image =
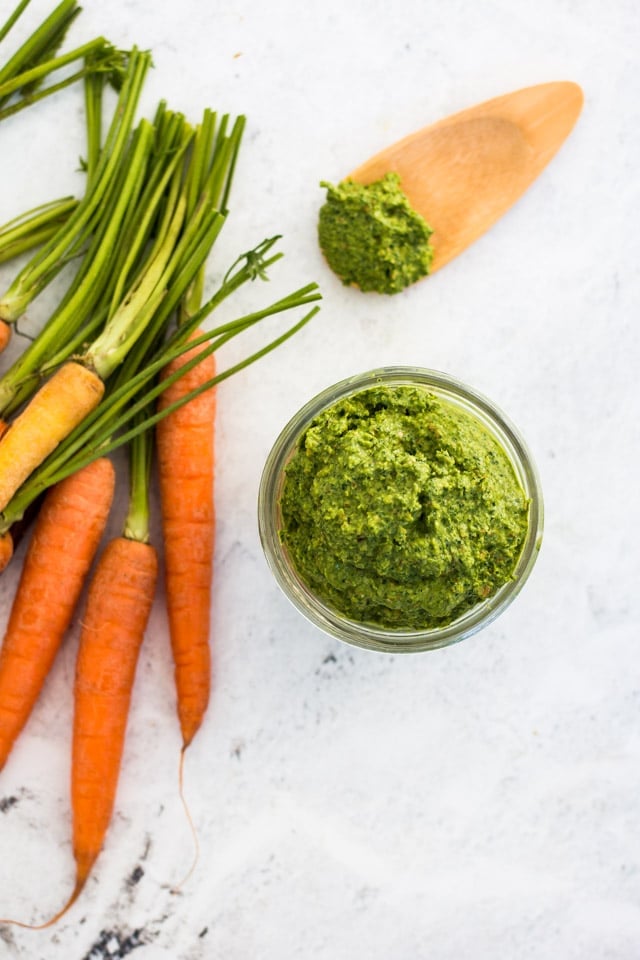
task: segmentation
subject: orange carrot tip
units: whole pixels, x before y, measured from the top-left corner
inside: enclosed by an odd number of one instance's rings
[[[80,363],[69,361],[62,366],[44,383],[24,410],[12,423],[0,439],[0,511],[5,508],[18,488],[33,471],[58,445],[99,403],[104,393],[104,383],[98,375]]]

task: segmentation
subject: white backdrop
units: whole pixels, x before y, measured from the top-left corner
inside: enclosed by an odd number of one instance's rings
[[[101,33],[122,47],[136,43],[154,52],[140,112],[151,114],[160,97],[195,121],[204,107],[248,115],[228,221],[211,264],[210,287],[241,251],[278,232],[285,255],[268,284],[251,285],[225,310],[239,313],[314,279],[323,288],[323,310],[294,340],[220,388],[217,428],[217,548],[213,617],[215,689],[209,715],[187,758],[186,789],[202,848],[195,873],[177,895],[170,890],[191,864],[192,842],[177,792],[178,731],[161,591],[141,655],[115,817],[102,855],[80,901],[56,928],[36,933],[0,926],[0,956],[9,960],[97,960],[134,954],[142,960],[461,960],[635,960],[640,954],[640,768],[637,593],[639,565],[638,241],[640,93],[637,68],[640,15],[632,3],[562,0],[433,3],[429,0],[224,3],[113,0],[88,5],[72,29],[73,44]],[[310,396],[342,377],[387,363],[408,363],[446,371],[491,397],[522,430],[538,463],[546,502],[546,530],[539,562],[518,600],[495,624],[459,646],[417,656],[387,656],[350,648],[309,626],[280,594],[264,562],[257,533],[256,498],[264,458],[283,424]],[[369,155],[419,127],[482,100],[535,82],[571,79],[584,86],[585,109],[569,141],[523,199],[481,240],[438,274],[392,299],[343,288],[320,257],[315,235],[321,178],[336,181]],[[68,787],[72,680],[78,629],[76,622],[27,729],[0,777],[0,915],[41,922],[59,908],[72,884]],[[77,87],[0,125],[0,222],[45,199],[80,189],[76,158],[84,152],[81,90]],[[264,341],[257,329],[221,353],[221,367]],[[0,616],[5,620],[19,567],[15,563],[0,579]],[[125,473],[110,525],[119,530],[126,505]],[[36,325],[55,295],[51,290],[29,312]],[[24,27],[50,6],[35,0]],[[13,267],[4,265],[0,285],[7,286]]]

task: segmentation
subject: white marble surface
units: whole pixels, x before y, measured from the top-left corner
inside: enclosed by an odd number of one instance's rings
[[[103,33],[120,45],[151,47],[156,65],[145,88],[143,113],[163,97],[195,119],[204,105],[249,116],[229,221],[212,267],[212,282],[237,254],[278,232],[286,257],[265,284],[237,298],[237,311],[315,279],[323,286],[323,311],[293,342],[220,388],[218,431],[218,531],[214,609],[215,686],[211,712],[187,759],[186,790],[202,847],[197,869],[177,895],[171,890],[189,867],[193,846],[177,793],[178,731],[161,594],[141,656],[115,818],[103,853],[81,900],[56,928],[36,933],[0,926],[0,957],[10,960],[99,960],[133,953],[142,960],[467,960],[638,960],[640,947],[640,683],[638,671],[639,279],[637,229],[640,142],[639,11],[632,2],[556,0],[433,3],[419,0],[324,0],[320,3],[113,0],[87,5],[72,34],[76,41]],[[485,632],[453,648],[413,657],[378,655],[344,646],[309,626],[279,593],[263,561],[256,526],[256,495],[265,454],[288,417],[315,392],[346,375],[391,361],[433,367],[463,379],[496,400],[523,431],[539,464],[546,500],[546,534],[537,568],[516,603]],[[553,79],[574,79],[585,88],[585,110],[570,140],[528,193],[490,233],[438,275],[392,299],[345,290],[325,267],[314,241],[320,179],[338,179],[371,153],[430,121],[510,89]],[[72,883],[68,788],[72,677],[77,636],[76,623],[27,729],[0,777],[0,914],[38,922],[59,908]],[[77,187],[76,157],[82,153],[82,102],[78,89],[0,126],[0,223],[34,202]],[[225,363],[263,341],[257,331],[227,349]],[[16,566],[0,580],[0,614],[6,618]],[[124,495],[113,512],[113,530],[122,522]],[[46,298],[31,311],[34,322],[46,311]],[[34,0],[33,17],[50,5]]]

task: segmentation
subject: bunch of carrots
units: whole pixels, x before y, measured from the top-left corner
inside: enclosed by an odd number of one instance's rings
[[[103,846],[114,806],[136,664],[156,589],[159,551],[150,541],[149,483],[152,469],[158,470],[169,630],[175,666],[177,709],[182,738],[181,764],[206,712],[210,693],[210,620],[214,527],[214,422],[217,384],[283,343],[314,316],[320,294],[312,283],[257,311],[208,329],[205,320],[244,283],[263,277],[282,254],[272,252],[278,237],[269,238],[235,260],[213,293],[205,299],[205,267],[228,214],[229,195],[245,121],[206,110],[195,125],[160,101],[153,118],[136,120],[138,101],[152,58],[143,50],[117,51],[103,39],[62,57],[56,52],[78,8],[74,0],[64,0],[0,72],[0,118],[34,101],[38,83],[61,65],[80,60],[81,68],[47,93],[77,79],[83,84],[87,132],[84,194],[37,207],[0,228],[0,260],[29,252],[29,258],[0,297],[0,327],[5,345],[29,305],[68,264],[76,264],[71,280],[36,336],[0,377],[0,570],[11,560],[15,538],[31,522],[23,566],[0,650],[0,771],[27,721],[72,620],[88,577],[74,688],[71,797],[76,883],[66,904],[44,927],[60,918],[78,897]],[[222,372],[215,368],[215,353],[227,341],[270,316],[301,307],[304,316],[257,351]],[[126,445],[129,453],[129,504],[121,535],[100,547],[116,488],[112,451]],[[1,42],[29,2],[23,0],[0,31]],[[108,123],[104,123],[109,83],[118,93]]]

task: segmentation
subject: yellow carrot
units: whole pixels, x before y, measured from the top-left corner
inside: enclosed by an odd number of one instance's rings
[[[70,361],[62,366],[42,386],[25,409],[10,425],[0,439],[0,511],[6,507],[15,492],[32,472],[56,447],[99,403],[104,393],[104,384],[100,377],[85,365]]]

